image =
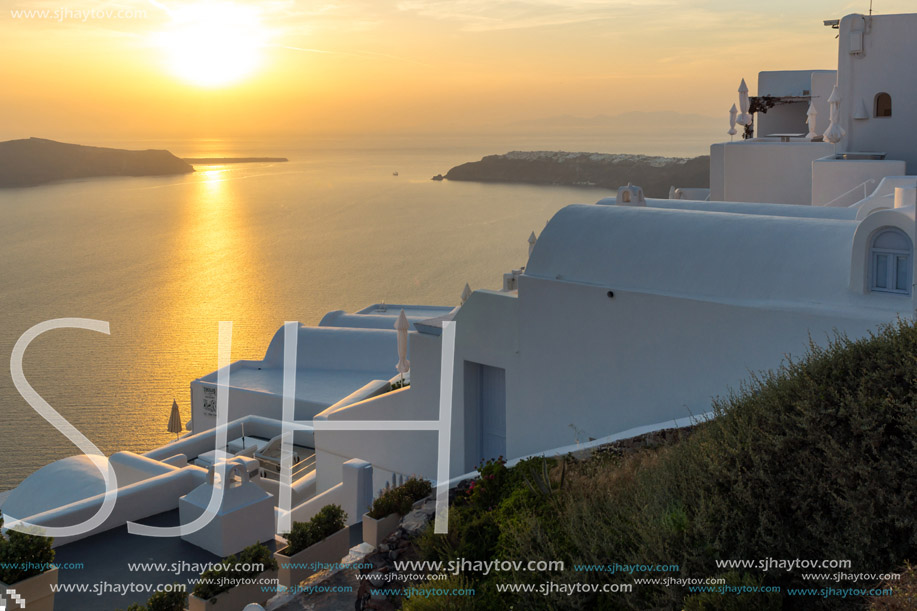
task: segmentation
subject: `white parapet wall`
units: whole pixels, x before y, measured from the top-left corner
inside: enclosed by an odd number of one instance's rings
[[[864,159],[840,158],[833,154],[816,160],[812,164],[812,189],[811,196],[813,205],[849,206],[862,200],[874,191],[884,177],[904,176],[907,164],[902,160],[884,159]],[[849,157],[857,154],[847,153]]]
[[[181,497],[206,481],[207,471],[198,467],[190,466],[179,469],[117,489],[116,505],[112,512],[102,524],[81,534],[63,537],[55,537],[53,545],[57,547],[80,540],[111,529],[177,508]],[[73,526],[88,520],[100,510],[105,495],[102,494],[27,518],[28,522],[41,526],[54,527]]]
[[[290,511],[290,525],[294,522],[307,522],[319,512],[325,506],[334,504],[340,506],[346,514],[346,524],[351,525],[360,522],[364,513],[368,511],[373,500],[373,466],[368,462],[358,459],[350,459],[341,464],[342,481],[321,493],[306,501],[292,507]],[[281,532],[280,520],[284,513],[281,508],[275,508],[276,531]]]
[[[219,428],[211,428],[195,434],[184,437],[176,441],[147,452],[144,457],[158,461],[163,461],[178,454],[183,454],[186,458],[191,459],[204,453],[216,449],[216,438]],[[229,441],[246,435],[271,440],[283,433],[283,421],[257,416],[247,416],[236,420],[228,422],[226,426],[226,439]],[[308,447],[314,447],[314,441],[312,428],[309,424],[296,423],[294,434],[294,444]]]
[[[161,475],[175,471],[179,468],[168,463],[152,459],[127,451],[121,451],[112,455],[109,460],[114,469],[119,487],[123,487]]]
[[[715,144],[711,146],[710,197],[711,201],[756,202],[807,205],[812,203],[812,161],[834,153],[834,145],[824,142],[812,142],[800,140],[782,142],[777,139],[756,139],[752,140]]]
[[[300,421],[306,421],[336,402],[374,380],[388,380],[397,373],[391,354],[398,354],[395,329],[318,327],[300,326],[298,330],[296,365],[295,418]],[[277,330],[262,361],[243,360],[232,363],[229,369],[229,421],[248,415],[257,415],[280,420],[282,416],[284,363],[283,356],[284,329]],[[191,382],[192,423],[195,432],[201,432],[216,425],[217,371]]]

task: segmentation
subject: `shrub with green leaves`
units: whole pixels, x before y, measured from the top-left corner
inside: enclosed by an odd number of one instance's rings
[[[400,379],[395,382],[391,384],[390,390],[397,390],[397,389],[410,387],[411,382],[401,379]]]
[[[481,510],[488,510],[496,508],[502,497],[509,479],[508,475],[509,471],[505,466],[506,462],[502,456],[496,459],[490,459],[478,466],[479,477],[471,482],[469,490],[470,501],[473,506]]]
[[[0,581],[10,585],[38,575],[45,571],[41,567],[50,566],[55,558],[55,553],[52,548],[53,538],[22,532],[15,530],[9,530],[6,536],[0,535]],[[2,514],[0,514],[0,531],[4,522]],[[23,566],[31,567],[26,570]]]
[[[504,608],[499,599],[492,592],[475,590],[474,585],[470,580],[463,576],[448,575],[445,579],[434,580],[425,585],[416,586],[411,588],[412,596],[401,599],[401,611],[478,611]],[[442,590],[451,590],[451,595],[441,595]]]
[[[496,553],[504,515],[499,509],[506,498],[517,499],[528,492],[522,490],[521,471],[506,469],[505,460],[501,458],[487,461],[478,467],[479,477],[472,481],[465,493],[457,495],[450,509],[448,532],[442,535],[434,534],[432,522],[416,542],[423,558],[444,561],[463,559],[474,561],[491,559]]]
[[[201,576],[201,580],[193,589],[193,595],[199,598],[208,600],[232,588],[232,581],[257,577],[262,571],[275,570],[279,567],[272,553],[264,544],[254,544],[241,551],[238,556],[232,555],[221,562],[219,567],[205,571]],[[244,567],[253,567],[248,570],[235,569],[238,564]]]
[[[187,596],[186,592],[175,591],[171,592],[157,592],[152,595],[147,603],[147,611],[183,611],[187,602]]]
[[[134,603],[129,606],[126,611],[183,611],[187,604],[187,593],[179,591],[171,592],[155,592],[149,599],[146,605]]]
[[[908,562],[902,569],[895,571],[900,578],[889,579],[877,587],[883,590],[891,591],[891,594],[871,597],[869,611],[911,611],[917,608],[917,567]]]
[[[307,522],[294,522],[287,537],[288,545],[283,552],[286,556],[292,556],[336,533],[345,527],[347,515],[339,505],[331,504],[324,507]]]
[[[428,496],[432,493],[432,484],[427,480],[412,476],[402,484],[396,487],[387,489],[378,497],[374,501],[368,515],[374,519],[381,519],[393,513],[403,516],[410,512],[415,502]]]
[[[684,602],[683,611],[780,611],[782,607],[781,594],[774,592],[763,593],[754,591],[763,585],[763,577],[742,573],[730,572],[720,576],[727,586],[739,589],[736,594],[725,594],[716,590],[708,592],[686,596]]]

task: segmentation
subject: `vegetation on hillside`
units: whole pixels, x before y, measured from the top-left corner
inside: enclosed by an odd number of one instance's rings
[[[237,555],[232,555],[223,560],[217,567],[206,570],[202,573],[199,581],[194,587],[192,593],[195,597],[210,600],[218,595],[231,589],[234,583],[244,583],[248,580],[256,577],[265,571],[269,571],[278,569],[278,564],[269,548],[262,544],[254,544],[245,548]]]
[[[868,599],[862,593],[825,597],[822,588],[867,590],[882,585],[876,580],[835,579],[833,574],[904,572],[917,555],[917,326],[902,321],[861,340],[837,339],[827,347],[812,345],[806,357],[751,380],[746,387],[715,403],[716,418],[677,443],[625,456],[605,452],[583,461],[530,459],[509,470],[499,461],[483,465],[480,478],[453,502],[448,535],[434,535],[430,529],[417,541],[422,557],[432,560],[564,560],[565,569],[479,573],[467,572],[451,581],[476,589],[475,597],[405,599],[403,609],[454,608],[601,609],[862,609],[868,604],[888,604],[874,608],[910,608],[892,605],[913,594],[913,580],[890,596]],[[637,584],[630,593],[497,593],[496,584],[632,584],[636,578],[723,578],[728,585],[746,592],[692,592],[685,585]],[[719,560],[850,560],[849,569],[720,568]],[[576,565],[614,565],[677,565],[677,570],[661,572],[577,570]],[[429,586],[443,588],[445,581],[430,581]]]
[[[8,585],[12,585],[43,573],[51,567],[55,558],[55,552],[53,548],[53,538],[43,536],[20,530],[8,530],[4,536],[2,532],[4,520],[0,513],[0,581]],[[23,529],[39,533],[40,529]]]
[[[414,503],[432,494],[432,484],[427,480],[411,476],[399,486],[386,489],[380,496],[375,499],[368,513],[371,518],[381,519],[393,513],[403,516],[410,512]]]

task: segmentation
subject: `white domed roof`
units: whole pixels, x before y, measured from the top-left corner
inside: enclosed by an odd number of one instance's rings
[[[105,492],[105,482],[99,468],[108,470],[108,459],[100,456],[77,455],[60,460],[45,466],[26,478],[7,498],[0,509],[5,517],[20,519],[24,519],[46,511],[101,494]]]

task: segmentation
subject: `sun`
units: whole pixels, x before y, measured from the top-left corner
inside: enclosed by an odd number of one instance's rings
[[[172,22],[168,30],[159,33],[156,37],[158,45],[164,50],[170,71],[186,82],[203,87],[218,87],[233,84],[252,74],[259,67],[263,48],[268,38],[267,31],[261,23],[260,11],[255,7],[228,2],[197,2],[171,11]]]

